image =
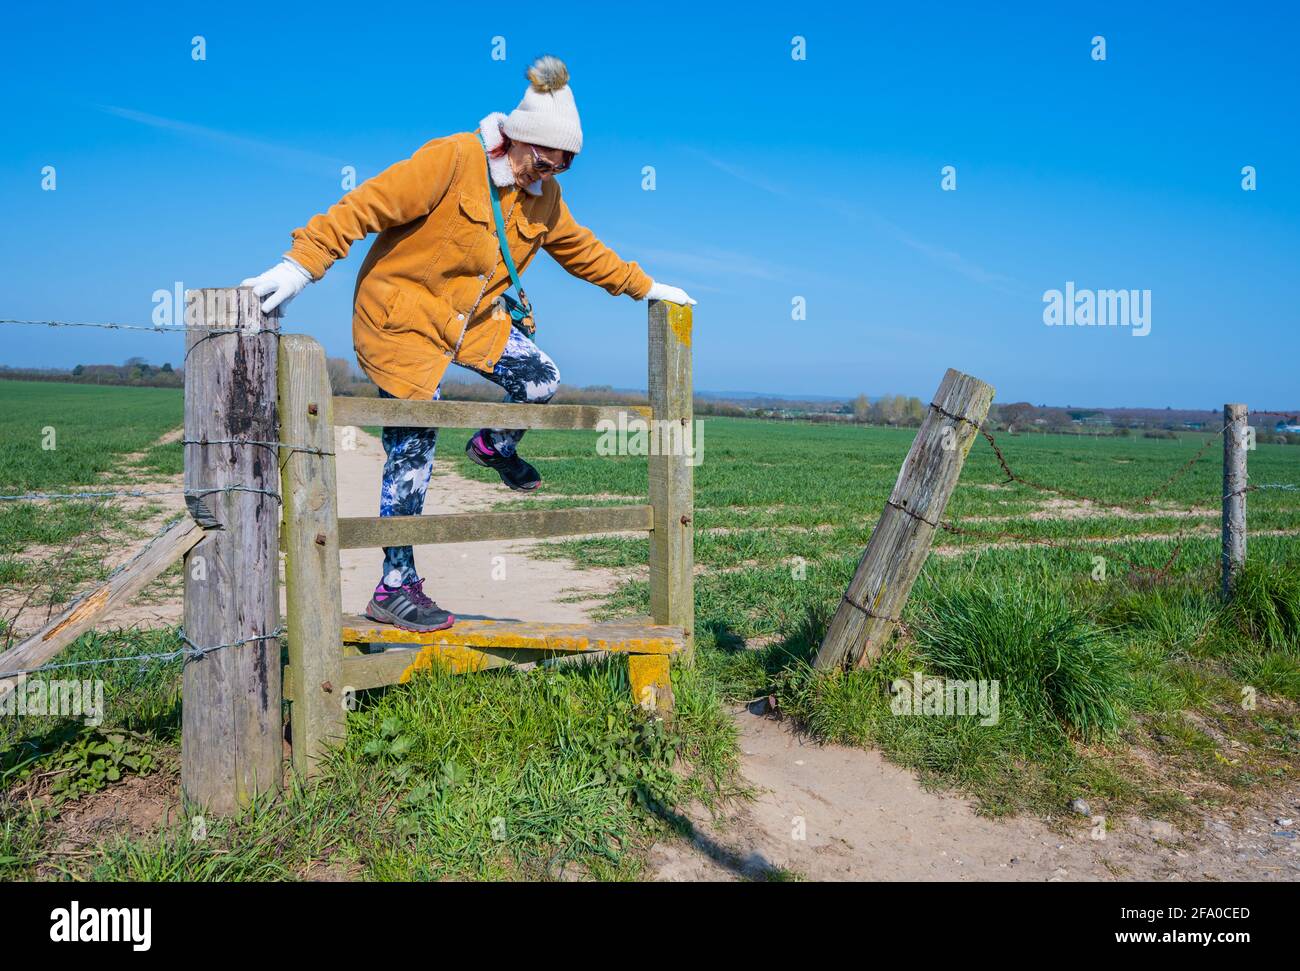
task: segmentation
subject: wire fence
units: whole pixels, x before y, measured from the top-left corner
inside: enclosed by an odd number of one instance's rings
[[[0,494],[0,502],[92,501],[183,496],[187,500],[204,498],[215,494],[244,493],[262,495],[282,504],[282,496],[274,490],[243,484],[161,490],[133,489],[105,489],[70,492],[35,492]],[[182,626],[176,631],[180,646],[174,650],[103,658],[49,663],[34,667],[0,671],[0,680],[59,670],[112,663],[153,661],[162,662],[183,658],[188,661],[199,660],[214,652],[282,636],[286,630],[282,625],[273,632],[215,645],[197,645],[187,637]],[[103,329],[112,331],[163,334],[204,334],[186,350],[186,361],[195,348],[210,338],[230,334],[253,336],[264,334],[281,335],[278,329],[252,326],[218,327],[186,323],[145,325],[127,323],[49,320],[32,320],[5,318],[0,323],[8,325]],[[322,456],[333,455],[332,451],[295,443],[243,438],[223,439],[181,439],[182,447],[256,447]],[[111,572],[101,586],[128,569],[173,525],[174,520],[163,526],[136,555]],[[89,590],[70,601],[64,611],[72,610],[89,596]]]
[[[182,646],[174,650],[61,662],[54,662],[34,667],[0,671],[0,681],[63,669],[102,665],[112,663],[154,661],[159,663],[180,658],[199,660],[215,652],[247,644],[281,637],[287,633],[287,628],[282,624],[270,633],[262,635],[256,635],[217,645],[205,646],[196,645],[185,635],[183,627],[178,628],[176,635]]]
[[[1148,513],[1155,502],[1165,495],[1184,477],[1191,472],[1230,427],[1226,422],[1212,433],[1196,452],[1156,487],[1132,503],[1118,502],[1039,482],[1016,472],[992,432],[984,425],[976,425],[981,437],[988,443],[1005,477],[1002,484],[1016,483],[1041,493],[1047,493],[1106,509],[1118,510],[1129,514]],[[984,541],[995,540],[1047,547],[1064,551],[1095,555],[1097,546],[1103,543],[1114,544],[1125,542],[1123,537],[1106,537],[1083,541],[1067,541],[1013,531],[982,528],[970,528],[950,520],[938,522],[939,528],[952,535]],[[1110,555],[1132,571],[1158,578],[1167,578],[1191,535],[1186,528],[1170,536],[1176,543],[1165,563],[1158,567],[1142,564],[1113,550]],[[1257,491],[1300,491],[1300,484],[1268,482],[1248,485],[1243,489],[1215,498],[1220,502],[1236,495]],[[1194,505],[1186,511],[1176,513],[1192,519],[1196,510]],[[1251,414],[1294,414],[1281,412],[1251,411]]]
[[[1130,514],[1149,513],[1152,505],[1194,469],[1229,427],[1226,423],[1209,437],[1198,450],[1156,487],[1133,502],[1119,502],[1040,482],[1016,472],[991,430],[986,425],[973,423],[990,448],[1005,477],[1002,484],[1016,483],[1035,491]],[[237,484],[218,487],[171,490],[91,490],[65,493],[39,492],[0,495],[0,502],[102,500],[180,496],[197,499],[214,494],[243,492],[259,494],[282,501],[277,491]],[[0,679],[31,675],[59,669],[116,662],[183,659],[197,660],[217,651],[284,635],[283,625],[272,632],[212,646],[197,646],[178,628],[177,636],[181,646],[174,650],[118,657],[54,663],[32,668],[0,672]],[[280,336],[279,329],[239,327],[222,328],[189,324],[148,326],[128,323],[45,320],[0,319],[2,325],[89,328],[161,334],[204,332],[205,336],[188,348],[185,358],[206,339],[230,333],[249,335],[271,333]],[[1124,543],[1124,537],[1106,537],[1084,541],[1069,541],[1006,530],[968,527],[949,519],[933,524],[948,534],[985,542],[998,541],[1040,546],[1068,552],[1094,554],[1099,543]],[[315,447],[280,441],[239,438],[220,439],[181,439],[182,447],[255,447],[331,457],[335,452]],[[1111,550],[1111,554],[1131,571],[1167,579],[1190,534],[1184,529],[1171,536],[1175,545],[1163,566],[1151,567]],[[1273,490],[1289,492],[1300,491],[1300,484],[1271,482],[1247,485],[1242,492]],[[1252,409],[1249,414],[1281,417],[1293,422],[1300,419],[1300,412]],[[932,402],[931,407],[942,414],[944,410]],[[110,579],[130,563],[110,574]],[[1195,512],[1195,504],[1185,515]]]
[[[214,652],[247,643],[282,636],[286,631],[283,625],[271,633],[206,647],[194,644],[185,634],[183,626],[176,631],[181,646],[174,650],[62,662],[53,662],[33,667],[0,670],[0,682],[8,679],[52,671],[113,663],[153,661],[163,662],[183,658],[198,660]],[[135,554],[112,570],[96,588],[88,589],[69,601],[64,610],[68,615],[88,599],[96,589],[101,589],[145,558],[151,548],[163,538],[182,518],[178,517],[163,524]]]
[[[125,323],[46,320],[0,319],[0,324],[23,326],[32,326],[104,329],[118,331],[143,332],[159,334],[179,334],[194,331],[218,333],[239,333],[247,335],[259,333],[274,333],[278,331],[248,327],[234,327],[226,328],[184,323],[180,324],[165,324],[145,325]]]

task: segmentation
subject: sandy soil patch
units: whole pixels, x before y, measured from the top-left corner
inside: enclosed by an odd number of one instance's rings
[[[1183,833],[1159,820],[1127,818],[1096,841],[1090,822],[1073,817],[1058,829],[1033,818],[992,819],[979,816],[963,798],[925,790],[911,774],[874,751],[810,742],[777,720],[743,710],[733,715],[739,727],[743,777],[756,788],[753,801],[738,801],[717,820],[698,808],[689,813],[696,830],[694,839],[664,840],[653,847],[649,858],[654,879],[668,881],[720,881],[763,878],[778,870],[809,880],[1084,881],[1101,880],[1300,880],[1300,840],[1281,823],[1298,814],[1300,795],[1293,786],[1257,806],[1210,815],[1196,832]]]

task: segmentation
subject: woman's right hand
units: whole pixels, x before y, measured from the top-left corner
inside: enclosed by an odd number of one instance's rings
[[[665,284],[652,280],[652,284],[646,298],[650,300],[662,300],[684,305],[696,305],[697,301],[693,299],[681,288]]]
[[[265,297],[260,307],[264,313],[269,313],[279,307],[285,306],[311,282],[311,278],[307,271],[294,262],[286,259],[259,276],[244,280],[239,286],[251,286],[256,297]]]

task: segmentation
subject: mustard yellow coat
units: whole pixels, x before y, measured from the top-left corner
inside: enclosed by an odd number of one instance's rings
[[[489,372],[504,349],[511,324],[508,314],[493,313],[494,302],[511,284],[496,241],[485,149],[473,131],[429,141],[410,158],[397,163],[344,196],[342,200],[293,233],[293,246],[286,254],[318,279],[362,237],[380,233],[359,271],[354,297],[353,336],[359,364],[378,386],[399,398],[432,398],[450,362]],[[514,186],[500,190],[509,247],[521,274],[542,247],[567,271],[610,292],[644,299],[653,281],[635,262],[625,262],[573,218],[554,179],[549,179],[538,197]]]

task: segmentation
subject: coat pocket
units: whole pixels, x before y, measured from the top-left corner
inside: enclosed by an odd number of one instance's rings
[[[494,219],[489,200],[467,193],[462,193],[459,202],[461,217],[452,231],[452,237],[456,246],[460,251],[463,272],[471,276],[490,273],[497,258],[497,243],[494,228]]]
[[[515,221],[515,226],[521,237],[531,244],[535,242],[543,234],[547,227],[543,222],[532,222],[522,215],[519,215]]]
[[[494,221],[489,200],[485,199],[480,199],[477,195],[462,191],[459,202],[461,211],[471,222],[487,227]]]
[[[516,263],[522,268],[528,264],[544,240],[545,224],[541,222],[533,222],[524,215],[521,207],[515,214],[511,221],[510,231],[511,235],[517,234],[518,240],[511,239],[511,251]]]
[[[413,305],[405,293],[400,287],[394,286],[392,292],[386,300],[384,312],[380,322],[380,327],[383,331],[394,334],[408,332],[416,328],[411,309]]]

